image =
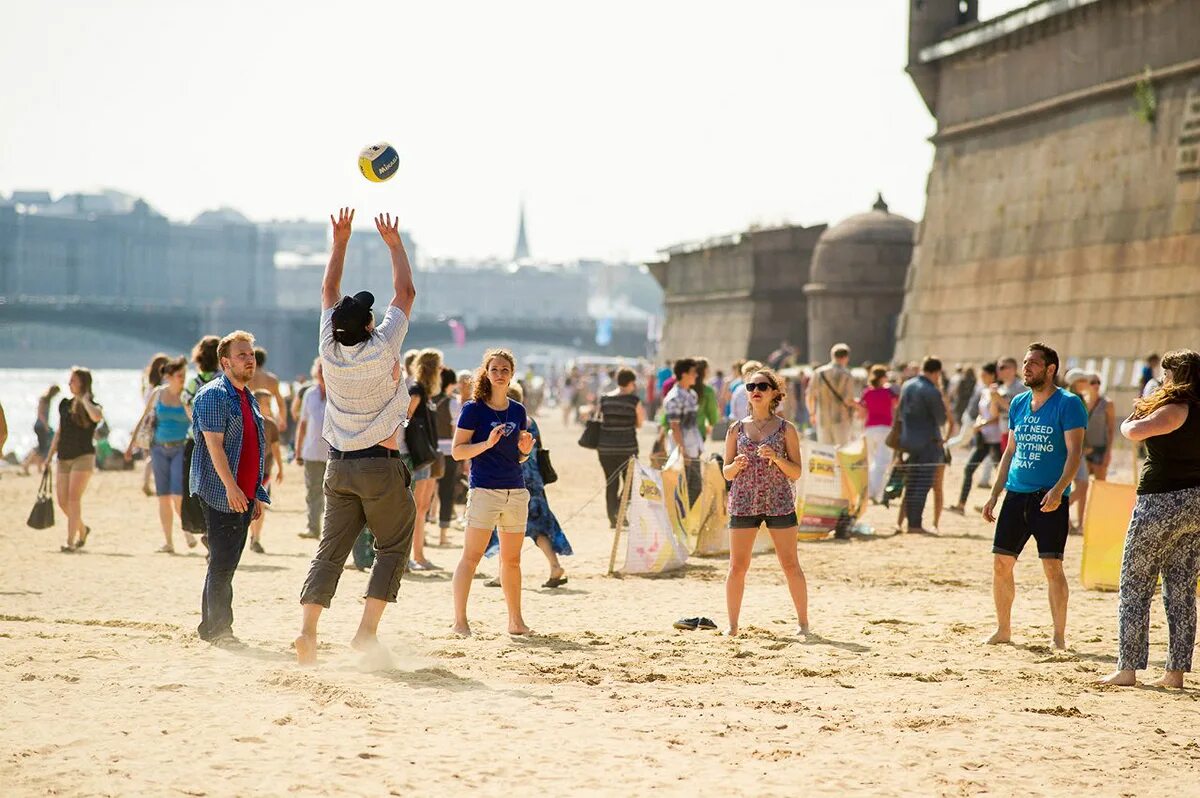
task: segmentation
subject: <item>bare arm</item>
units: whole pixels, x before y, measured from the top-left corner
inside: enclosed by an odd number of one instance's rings
[[[8,435],[7,421],[2,407],[0,407],[0,453],[2,455]]]
[[[747,458],[743,455],[737,455],[737,437],[741,422],[734,422],[728,427],[725,443],[724,464],[722,471],[724,478],[728,481],[732,481],[743,471],[747,464]]]
[[[672,438],[677,448],[682,451],[684,447],[684,442],[682,433],[681,422],[672,419],[669,423],[669,427]]]
[[[399,219],[393,220],[390,214],[383,214],[375,218],[376,226],[391,255],[394,295],[390,304],[402,310],[406,317],[410,317],[416,294],[411,267],[398,230]]]
[[[301,416],[298,423],[295,441],[295,463],[303,465],[303,447],[308,425],[306,416]]]
[[[1167,434],[1176,430],[1186,421],[1188,414],[1188,406],[1181,403],[1176,403],[1163,406],[1143,418],[1134,419],[1132,415],[1121,424],[1121,432],[1128,439],[1132,441],[1142,441],[1148,438]]]
[[[1108,443],[1104,456],[1103,464],[1106,467],[1110,464],[1114,448],[1116,428],[1115,405],[1110,401],[1106,403],[1106,422],[1107,435],[1106,439]]]
[[[636,406],[635,416],[636,414],[635,428],[639,429],[646,422],[646,411],[643,403],[639,401]]]
[[[276,482],[283,482],[284,476],[282,450],[280,442],[277,439],[271,446],[274,460],[276,467]]]
[[[469,442],[475,430],[456,428],[451,455],[455,461],[470,460],[495,446],[503,436],[503,427],[497,425],[492,430],[487,440],[477,443]]]
[[[331,215],[330,219],[333,226],[333,243],[330,256],[322,282],[322,309],[326,310],[333,307],[341,297],[341,282],[346,252],[354,215],[354,209],[341,208],[336,219]]]
[[[1010,468],[1012,459],[1015,453],[1015,435],[1010,432],[1005,450],[1000,461],[991,491],[991,495],[985,504],[982,513],[984,518],[989,522],[995,522],[996,518],[993,512],[995,504],[1004,488]]]
[[[287,427],[287,417],[286,406],[279,388],[279,381],[277,378],[273,381],[272,392],[276,404],[277,412],[277,425],[280,432],[286,431]]]
[[[1063,493],[1073,481],[1078,470],[1082,457],[1082,446],[1086,428],[1080,427],[1064,431],[1064,437],[1067,448],[1067,457],[1062,474],[1059,480],[1043,499],[1041,505],[1044,512],[1055,511],[1061,502]]]
[[[82,396],[80,399],[84,407],[87,414],[93,423],[99,423],[103,418],[103,412],[101,408],[93,404],[90,396]]]
[[[223,447],[224,433],[217,432],[203,431],[204,441],[216,472],[226,490],[228,503],[233,511],[239,513],[244,512],[248,506],[247,498],[237,485]]]

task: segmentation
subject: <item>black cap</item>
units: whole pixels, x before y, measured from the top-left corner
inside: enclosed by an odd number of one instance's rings
[[[335,340],[344,345],[354,345],[364,342],[369,336],[367,329],[372,317],[371,310],[374,303],[374,295],[367,291],[361,291],[352,296],[345,296],[333,306],[332,319]]]

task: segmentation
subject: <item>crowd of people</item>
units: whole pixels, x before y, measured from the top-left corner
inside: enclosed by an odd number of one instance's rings
[[[990,490],[978,510],[995,528],[992,550],[996,630],[987,643],[1009,642],[1016,561],[1032,537],[1048,583],[1054,646],[1065,649],[1068,589],[1062,563],[1070,532],[1084,520],[1089,480],[1107,479],[1119,429],[1144,455],[1121,571],[1119,669],[1104,682],[1129,685],[1147,664],[1148,608],[1161,574],[1171,642],[1163,685],[1180,687],[1194,648],[1200,544],[1200,354],[1186,349],[1148,358],[1133,411],[1121,423],[1099,375],[1075,367],[1064,371],[1058,352],[1047,343],[1032,342],[1019,362],[1015,357],[945,369],[940,359],[852,368],[850,346],[833,345],[829,362],[809,369],[786,341],[763,361],[735,361],[727,374],[702,357],[681,357],[656,370],[643,363],[575,369],[522,385],[516,357],[506,348],[486,351],[477,371],[456,373],[437,349],[403,350],[416,293],[396,219],[377,216],[375,228],[390,252],[394,294],[378,322],[372,293],[341,294],[341,278],[354,212],[343,208],[332,221],[333,247],[322,285],[319,336],[310,378],[293,390],[265,368],[268,355],[245,330],[201,338],[188,358],[156,355],[145,370],[143,404],[123,461],[145,455],[144,489],[156,497],[164,553],[173,554],[176,519],[186,545],[209,550],[198,635],[216,644],[233,645],[233,579],[245,547],[260,553],[273,486],[284,480],[289,458],[303,469],[308,520],[300,536],[319,540],[300,594],[301,624],[294,645],[300,663],[316,662],[319,618],[332,602],[347,559],[371,570],[354,648],[378,654],[378,627],[386,605],[396,601],[402,574],[442,569],[427,557],[427,546],[446,546],[459,504],[464,539],[453,579],[453,632],[468,637],[470,588],[482,557],[499,554],[499,576],[511,635],[531,634],[521,609],[521,549],[528,537],[547,559],[549,589],[569,581],[559,558],[573,551],[544,488],[556,479],[535,415],[545,385],[567,421],[593,424],[609,524],[617,528],[627,461],[639,456],[638,430],[649,422],[657,432],[650,459],[680,458],[689,502],[701,496],[703,458],[715,454],[727,484],[730,560],[725,586],[729,635],[738,635],[745,579],[756,537],[764,527],[773,540],[801,636],[809,631],[807,583],[798,558],[795,483],[803,476],[803,438],[836,448],[865,440],[867,495],[879,504],[901,499],[897,532],[936,534],[942,510],[965,514],[973,487]],[[25,468],[55,466],[57,501],[66,519],[63,552],[77,552],[89,541],[83,502],[106,425],[89,370],[75,367],[55,413],[56,385],[38,399],[37,446],[24,460]],[[956,448],[969,448],[956,503],[944,506],[944,472]],[[426,523],[438,525],[437,544],[426,543]],[[931,524],[924,522],[929,493],[934,495]],[[0,411],[0,448],[8,433]]]

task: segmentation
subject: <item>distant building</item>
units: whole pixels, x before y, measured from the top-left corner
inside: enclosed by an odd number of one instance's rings
[[[531,255],[527,238],[525,219],[525,211],[524,202],[522,201],[520,208],[518,231],[517,241],[514,250],[513,260],[519,262],[530,258]]]
[[[268,308],[275,305],[274,237],[261,231],[235,211],[224,209],[202,214],[190,224],[173,224],[140,199],[112,191],[95,194],[69,194],[53,201],[47,192],[17,191],[0,209],[0,295],[79,296],[102,299],[175,302]]]
[[[1042,339],[1058,349],[1066,362],[1098,371],[1125,408],[1138,379],[1140,360],[1148,353],[1200,343],[1200,42],[1200,0],[1041,0],[994,19],[979,21],[975,4],[949,0],[911,0],[908,71],[937,124],[925,214],[918,237],[900,324],[896,358],[910,360],[934,352],[949,361],[980,363],[1003,355],[1019,357],[1029,342]]]
[[[916,224],[905,217],[891,213],[880,195],[871,211],[853,216],[826,230],[819,240],[814,254],[809,283],[803,288],[807,299],[808,337],[807,357],[810,362],[825,362],[834,344],[843,343],[850,345],[853,362],[889,362],[896,342],[896,323],[902,307],[906,276],[911,258]]]
[[[659,354],[668,359],[699,355],[707,356],[717,368],[726,369],[733,361],[751,356],[764,358],[785,339],[804,352],[808,351],[807,299],[804,288],[808,284],[813,253],[826,225],[808,227],[792,226],[750,230],[743,233],[675,246],[665,250],[666,260],[649,264],[650,271],[664,289],[666,315]]]

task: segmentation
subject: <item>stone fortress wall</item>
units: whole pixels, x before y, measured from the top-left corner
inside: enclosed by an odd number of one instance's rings
[[[1043,0],[997,20],[945,28],[959,3],[913,0],[910,73],[937,120],[936,152],[897,332],[896,360],[913,360],[934,352],[946,361],[978,363],[1003,355],[1019,356],[1031,340],[1041,339],[1056,347],[1069,363],[1100,371],[1123,410],[1132,396],[1142,358],[1149,352],[1200,345],[1200,0]],[[1150,95],[1154,98],[1153,120],[1145,113]]]

